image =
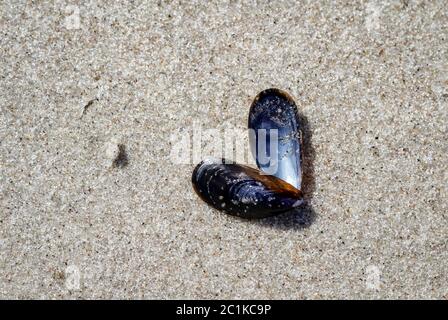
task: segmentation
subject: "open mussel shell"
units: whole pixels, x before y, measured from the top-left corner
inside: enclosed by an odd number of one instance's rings
[[[263,174],[258,170],[246,166],[229,163],[223,159],[207,159],[196,166],[192,175],[192,183],[195,191],[204,201],[213,207],[226,213],[244,218],[262,218],[274,215],[294,208],[300,205],[303,200],[301,191],[284,181],[273,176]]]
[[[301,190],[302,178],[302,157],[301,134],[301,124],[299,119],[296,105],[292,98],[285,92],[278,89],[267,89],[258,94],[254,100],[249,111],[248,124],[250,134],[249,139],[251,146],[251,150],[259,169],[270,175],[273,175],[287,182],[296,188]]]

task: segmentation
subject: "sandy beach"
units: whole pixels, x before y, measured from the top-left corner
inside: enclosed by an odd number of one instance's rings
[[[127,4],[102,1],[59,1],[40,3],[7,0],[0,3],[0,298],[55,299],[199,299],[448,299],[448,159],[448,14],[446,1],[366,1],[357,3],[313,1],[270,3],[266,1],[193,2],[136,1]],[[172,160],[172,151],[181,138],[189,149],[195,126],[222,132],[227,128],[246,129],[249,106],[259,91],[274,87],[291,93],[306,124],[305,184],[306,206],[294,213],[261,220],[247,221],[228,216],[207,206],[192,190],[191,174],[200,157],[192,151],[182,164]]]

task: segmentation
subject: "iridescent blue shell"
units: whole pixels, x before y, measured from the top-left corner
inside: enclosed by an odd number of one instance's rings
[[[296,105],[293,100],[287,93],[277,89],[267,89],[258,94],[254,100],[250,109],[248,120],[248,126],[251,130],[250,141],[252,153],[260,170],[284,180],[298,189],[301,189],[302,177],[302,166],[301,128]]]
[[[274,215],[289,210],[302,204],[303,199],[301,191],[295,188],[286,182],[273,176],[265,175],[258,170],[246,166],[235,164],[227,164],[225,160],[205,160],[196,166],[192,175],[192,184],[197,194],[207,203],[213,207],[226,213],[244,218],[262,218]]]

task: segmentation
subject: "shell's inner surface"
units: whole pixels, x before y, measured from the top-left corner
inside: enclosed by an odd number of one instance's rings
[[[208,159],[197,165],[193,172],[192,181],[196,193],[206,202],[213,207],[224,212],[244,218],[261,218],[271,216],[281,212],[287,211],[302,204],[303,199],[301,191],[284,181],[273,176],[266,175],[255,169],[246,166],[235,164],[229,164],[225,161],[220,159]]]
[[[296,106],[292,98],[286,93],[278,89],[267,89],[258,94],[251,106],[249,114],[248,124],[250,131],[250,141],[252,153],[256,161],[258,167],[267,174],[275,176],[287,182],[296,188],[301,190],[302,176],[302,167],[301,129]]]

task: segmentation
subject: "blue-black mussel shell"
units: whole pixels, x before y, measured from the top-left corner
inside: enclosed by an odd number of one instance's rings
[[[208,159],[197,165],[192,174],[192,182],[194,189],[199,196],[203,200],[211,206],[226,213],[244,218],[262,218],[275,215],[292,209],[303,203],[302,192],[288,183],[274,176],[266,175],[260,171],[247,166],[229,163],[223,159]]]

